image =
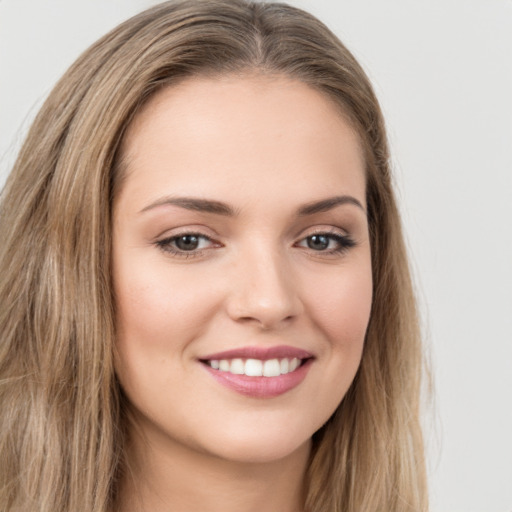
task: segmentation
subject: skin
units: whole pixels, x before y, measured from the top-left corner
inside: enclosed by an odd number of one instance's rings
[[[191,79],[157,93],[129,127],[122,149],[127,174],[114,205],[113,267],[117,312],[117,374],[131,405],[134,419],[129,453],[134,475],[121,488],[121,510],[228,511],[268,510],[284,512],[301,511],[303,481],[313,433],[332,415],[350,386],[359,365],[372,301],[371,257],[366,213],[364,163],[357,135],[330,100],[307,85],[285,77],[250,75]],[[274,398],[249,398],[219,384],[199,360],[206,355],[238,347],[288,345],[310,351],[315,357],[304,380],[295,388]],[[233,210],[232,215],[193,210],[165,201],[183,197],[220,201]],[[348,196],[354,200],[301,216],[297,212],[306,205],[335,196]],[[188,233],[201,234],[199,250],[177,252],[174,237]],[[308,244],[317,233],[327,233],[328,249],[311,248]],[[335,236],[350,237],[353,247],[341,247]]]

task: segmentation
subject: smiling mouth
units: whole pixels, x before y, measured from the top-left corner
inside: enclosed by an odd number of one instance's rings
[[[300,385],[307,375],[317,355],[305,350],[291,346],[282,345],[269,347],[253,346],[242,347],[206,355],[198,360],[212,377],[222,385],[240,394],[258,399],[273,398],[285,394]]]
[[[216,359],[202,360],[202,362],[211,368],[218,371],[235,375],[244,375],[250,377],[277,377],[293,372],[303,365],[309,358],[300,359],[296,357],[286,358],[276,358],[264,360],[251,358],[245,359],[240,358],[226,359]]]

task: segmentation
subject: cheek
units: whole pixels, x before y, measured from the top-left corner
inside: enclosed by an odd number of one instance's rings
[[[333,414],[343,399],[354,379],[360,364],[372,303],[372,279],[370,266],[363,265],[357,269],[349,266],[341,268],[334,273],[316,280],[316,286],[310,288],[314,291],[308,294],[310,317],[316,332],[320,332],[323,341],[319,355],[321,367],[315,391],[308,399],[309,407],[318,411],[317,423],[312,424],[313,431],[321,427]]]
[[[343,268],[339,275],[325,282],[322,287],[317,287],[315,293],[311,295],[311,308],[314,312],[313,317],[317,324],[330,342],[332,350],[354,351],[360,354],[369,320],[372,301],[372,280],[370,267],[368,265],[358,269],[345,272]]]
[[[123,344],[123,340],[135,340],[146,345],[159,346],[168,349],[171,341],[177,345],[193,335],[206,317],[213,311],[215,298],[211,296],[211,288],[200,287],[200,282],[187,272],[184,276],[174,272],[170,272],[168,266],[149,263],[138,269],[123,268],[120,264],[115,277],[115,287],[117,310],[117,328],[119,343]]]
[[[206,326],[215,308],[215,298],[210,287],[197,288],[200,284],[199,279],[186,273],[172,272],[166,262],[144,261],[137,266],[130,265],[130,261],[121,259],[116,262],[114,280],[114,287],[116,298],[116,330],[117,346],[116,370],[121,383],[132,400],[137,403],[137,396],[150,396],[160,389],[169,389],[174,383],[173,378],[190,358],[190,344]]]
[[[167,417],[169,425],[179,422],[168,407],[167,400],[171,399],[170,390],[176,390],[178,397],[172,395],[179,404],[179,395],[192,396],[186,380],[178,378],[189,365],[192,355],[193,340],[203,331],[215,309],[213,293],[210,287],[200,287],[200,276],[192,276],[188,273],[173,271],[165,262],[146,261],[135,266],[119,259],[115,267],[114,286],[116,297],[116,348],[115,369],[121,385],[134,408],[156,424],[161,422],[160,413]],[[189,399],[184,406],[189,407]]]

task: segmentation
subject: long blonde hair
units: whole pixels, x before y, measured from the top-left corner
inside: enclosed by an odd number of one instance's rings
[[[306,484],[305,509],[309,512],[415,512],[427,510],[424,455],[419,419],[422,354],[414,299],[398,213],[392,189],[385,130],[381,111],[368,79],[352,55],[325,26],[309,14],[283,4],[248,3],[243,0],[184,0],[160,4],[123,23],[85,52],[58,83],[35,120],[3,192],[0,205],[0,455],[0,511],[5,512],[36,510],[40,512],[105,512],[114,509],[119,480],[122,475],[126,424],[125,409],[112,364],[115,331],[110,262],[112,199],[123,177],[118,152],[123,135],[134,116],[153,93],[189,76],[252,72],[273,73],[295,78],[326,94],[338,104],[362,139],[367,164],[367,200],[371,237],[374,297],[361,366],[351,388],[331,419],[315,435]]]

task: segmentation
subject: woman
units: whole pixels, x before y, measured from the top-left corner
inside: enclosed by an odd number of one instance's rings
[[[300,10],[278,4],[194,0],[161,4],[125,22],[85,52],[56,86],[34,123],[5,188],[1,204],[1,438],[1,510],[84,511],[176,510],[415,511],[427,509],[419,408],[421,352],[411,283],[391,181],[383,119],[368,79],[350,53],[320,22]]]

